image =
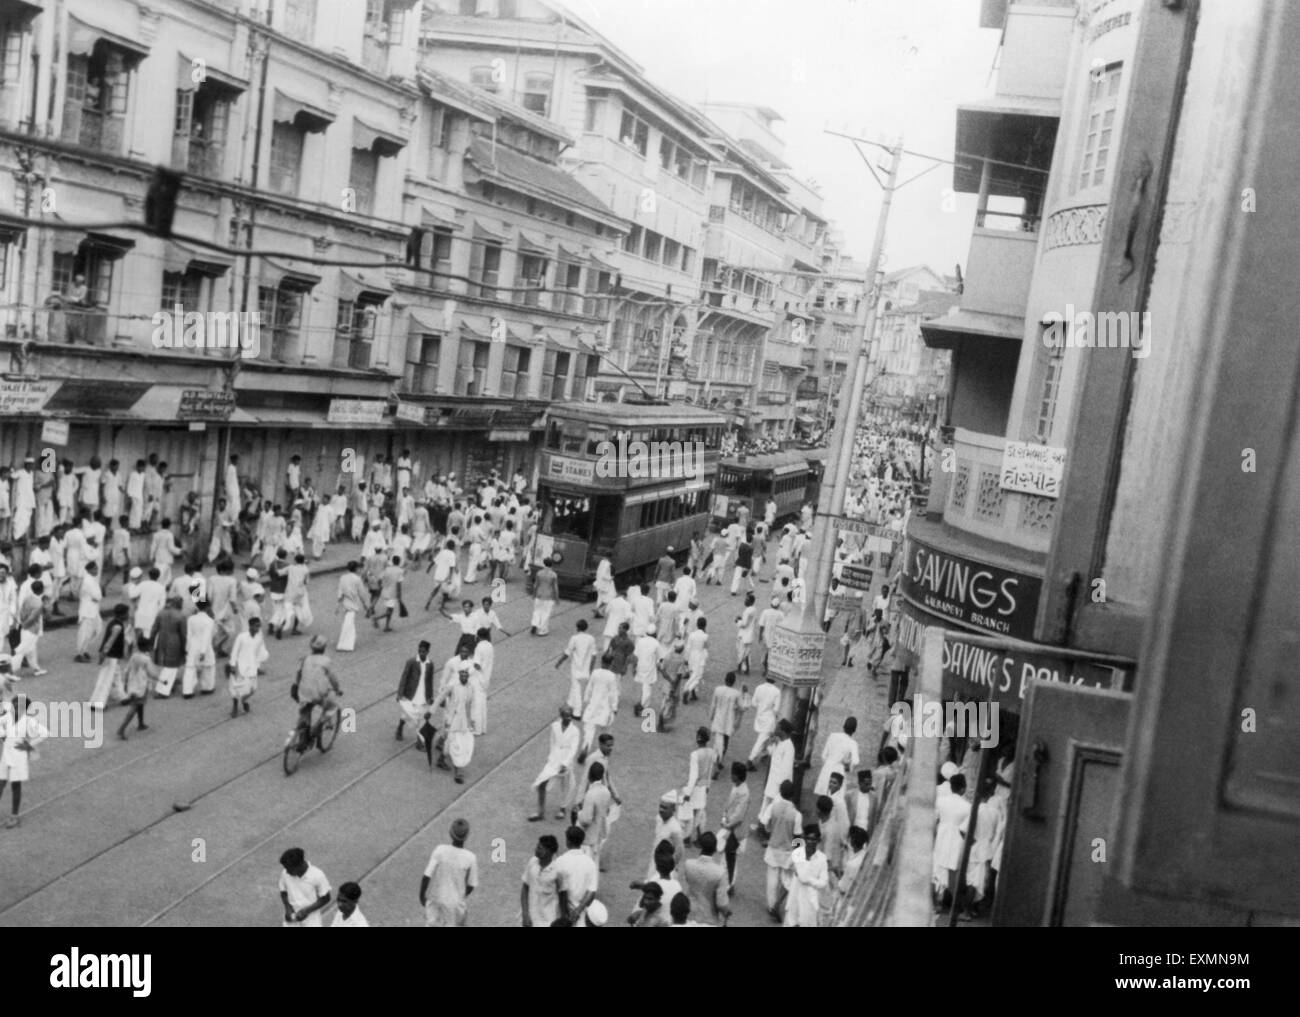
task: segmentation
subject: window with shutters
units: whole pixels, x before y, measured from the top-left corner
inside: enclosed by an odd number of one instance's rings
[[[546,276],[549,263],[547,259],[539,255],[529,254],[521,254],[518,260],[518,271],[516,281],[516,300],[526,305],[535,307],[540,305],[541,292],[546,285]]]
[[[351,155],[351,164],[349,182],[355,196],[355,210],[360,213],[371,214],[374,209],[375,190],[378,174],[379,158],[378,153],[371,149],[362,150],[353,148]]]
[[[531,351],[524,347],[509,344],[505,350],[501,382],[497,393],[498,397],[520,399],[527,398],[528,392]]]
[[[441,351],[441,336],[430,333],[413,333],[408,338],[408,358],[405,366],[404,379],[405,390],[412,393],[432,395],[437,393],[438,380]]]
[[[1113,140],[1121,80],[1122,64],[1116,63],[1093,70],[1090,74],[1088,113],[1077,185],[1077,189],[1098,186],[1104,183]]]
[[[531,73],[525,75],[525,82],[521,105],[530,111],[544,117],[548,115],[553,85],[553,80],[550,74]]]
[[[647,124],[628,110],[623,110],[621,118],[620,131],[619,135],[621,143],[636,150],[643,158],[647,155],[649,143],[649,129]]]
[[[648,260],[658,262],[660,259],[663,237],[657,233],[646,230],[645,235],[643,253],[643,257]]]
[[[86,287],[85,305],[107,308],[111,297],[115,259],[102,250],[83,242],[76,253],[58,253],[54,254],[53,277],[54,291],[67,298],[77,284],[77,277],[81,276]]]
[[[624,239],[623,248],[625,252],[639,255],[642,241],[642,228],[636,225],[632,225]]]
[[[304,131],[292,124],[276,122],[273,127],[270,151],[270,189],[278,193],[296,197],[298,193],[304,140]]]
[[[180,305],[183,311],[195,311],[201,309],[201,303],[203,276],[199,273],[188,270],[184,272],[163,272],[160,310],[174,314],[176,305]]]
[[[372,365],[373,344],[380,306],[374,301],[339,299],[337,304],[334,366],[345,366],[357,369],[369,369]]]
[[[1048,443],[1052,435],[1053,424],[1059,392],[1064,359],[1064,346],[1050,348],[1046,363],[1040,395],[1035,434],[1037,441],[1042,444]]]
[[[448,110],[443,107],[431,106],[428,120],[429,130],[429,141],[427,175],[430,179],[441,180],[445,179],[450,157],[450,138],[452,118]]]
[[[284,0],[284,24],[281,30],[284,34],[302,43],[313,44],[315,40],[315,35],[317,12],[317,0]]]
[[[470,81],[472,85],[490,93],[498,93],[500,89],[500,84],[497,73],[493,66],[487,65],[480,65],[471,69],[470,76]]]
[[[304,291],[286,286],[268,287],[259,287],[259,307],[262,329],[269,329],[271,337],[270,358],[278,363],[289,363],[296,354],[300,335]]]
[[[484,241],[476,239],[472,241],[471,254],[470,277],[474,282],[473,294],[484,299],[500,299],[497,288],[500,284],[500,270],[502,255],[502,244],[494,241]]]
[[[434,273],[433,282],[435,286],[444,285],[448,282],[452,272],[452,252],[453,236],[451,230],[443,228],[435,228],[431,234],[431,256],[430,260]]]
[[[176,110],[174,130],[173,164],[192,174],[220,178],[224,169],[224,156],[231,104],[238,94],[216,84],[209,78],[196,88],[178,89],[176,93]]]
[[[124,150],[125,140],[124,129],[131,69],[138,58],[101,39],[97,41],[89,55],[69,54],[67,61],[63,137],[86,148],[119,154]]]
[[[454,395],[465,396],[476,396],[484,394],[484,390],[489,354],[489,343],[466,339],[462,338],[459,343],[457,367]]]

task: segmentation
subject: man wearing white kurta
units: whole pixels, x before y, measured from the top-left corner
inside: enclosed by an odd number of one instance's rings
[[[35,717],[27,714],[28,704],[26,695],[15,696],[14,705],[0,714],[0,738],[3,742],[3,748],[0,752],[0,797],[7,783],[11,785],[12,811],[10,818],[3,824],[7,828],[17,827],[20,823],[19,815],[21,806],[22,786],[30,777],[30,758],[32,750],[48,737],[49,732]]]
[[[850,717],[845,720],[843,732],[835,732],[828,736],[822,751],[823,765],[814,787],[814,795],[829,795],[829,781],[831,773],[840,773],[847,783],[848,774],[856,770],[860,763],[860,755],[859,748],[854,738],[857,726],[856,718]]]
[[[602,666],[591,672],[582,713],[584,735],[583,746],[585,751],[590,751],[598,735],[600,728],[612,725],[619,705],[619,684],[617,676],[609,668],[606,662],[602,659]]]
[[[191,613],[186,620],[186,660],[182,676],[182,698],[190,698],[197,688],[204,695],[211,694],[215,688],[215,668],[216,660],[213,642],[216,626],[210,603],[204,600],[202,609]]]
[[[765,751],[770,736],[775,729],[781,694],[773,676],[769,675],[764,683],[756,688],[752,696],[751,704],[755,712],[754,721],[755,741],[748,760],[748,768],[752,772],[758,769],[755,762]]]
[[[13,492],[12,501],[12,538],[15,542],[23,539],[27,534],[36,505],[32,471],[36,461],[31,457],[27,457],[22,467],[14,471],[12,475]]]
[[[439,705],[443,708],[446,719],[446,739],[444,745],[446,755],[450,758],[453,767],[455,783],[461,784],[465,783],[464,770],[471,762],[475,739],[472,712],[479,688],[473,667],[462,666],[457,670],[456,679],[440,698]]]
[[[783,718],[777,725],[777,739],[770,749],[771,754],[768,776],[764,791],[764,800],[759,816],[760,823],[766,823],[773,804],[780,796],[780,785],[787,780],[792,780],[795,752],[792,738],[793,726],[789,720]]]
[[[949,793],[936,797],[935,805],[936,821],[936,832],[933,857],[933,882],[936,893],[942,895],[945,890],[952,889],[953,877],[960,864],[964,841],[963,837],[972,806],[964,797],[966,783],[963,775],[957,772],[949,780]]]
[[[545,816],[547,786],[553,778],[562,777],[565,781],[564,806],[557,810],[555,819],[563,819],[572,803],[575,781],[574,768],[580,745],[581,732],[573,722],[573,713],[567,704],[560,708],[560,718],[551,724],[549,735],[549,749],[546,763],[534,782],[537,794],[538,810],[528,821],[541,821]]]
[[[622,623],[631,621],[631,605],[625,596],[616,595],[610,602],[605,616],[606,622],[603,633],[604,641],[601,651],[608,650],[611,641],[617,634]]]
[[[659,664],[667,655],[662,645],[657,639],[651,625],[651,630],[642,635],[636,640],[634,648],[635,670],[635,680],[641,687],[640,706],[644,709],[650,706],[653,689],[659,678]]]
[[[608,558],[602,558],[598,566],[593,586],[598,598],[594,607],[594,615],[600,618],[603,614],[603,609],[607,607],[613,599],[616,592],[612,572],[612,564]]]
[[[820,831],[817,824],[810,824],[803,827],[803,843],[791,850],[790,867],[786,872],[786,887],[788,896],[784,925],[788,927],[818,927],[822,895],[829,892],[829,868],[827,856],[819,850],[820,842]]]
[[[557,662],[556,667],[560,667],[566,659],[570,662],[570,687],[566,703],[575,715],[582,715],[584,698],[584,686],[591,676],[596,651],[595,638],[587,631],[588,627],[586,620],[579,620],[576,624],[576,631],[567,644],[564,652]]]
[[[100,606],[102,599],[102,592],[97,576],[98,570],[94,563],[86,564],[79,588],[77,649],[76,659],[79,662],[90,662],[92,652],[98,649],[98,642],[103,628],[100,613]]]
[[[261,618],[249,617],[247,630],[241,631],[232,646],[228,663],[229,673],[229,689],[232,700],[231,717],[237,716],[241,701],[247,714],[250,709],[248,699],[256,691],[258,670],[268,657],[261,631]]]

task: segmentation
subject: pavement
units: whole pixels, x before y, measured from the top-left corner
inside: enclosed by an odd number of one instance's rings
[[[528,634],[531,603],[517,574],[508,585],[508,602],[497,610],[510,636],[498,640],[486,735],[478,738],[464,786],[428,766],[411,737],[394,740],[396,677],[420,639],[429,638],[438,663],[452,653],[458,631],[452,623],[421,608],[433,583],[420,571],[408,580],[405,598],[413,612],[387,635],[361,623],[356,653],[334,653],[350,712],[330,754],[308,754],[294,777],[284,776],[280,755],[297,712],[287,693],[298,659],[307,652],[307,635],[267,641],[270,657],[250,714],[231,719],[224,679],[213,696],[149,701],[146,730],[117,741],[122,707],[111,707],[103,716],[102,745],[91,731],[44,742],[24,790],[23,825],[0,833],[0,926],[277,926],[281,918],[278,857],[287,847],[300,846],[335,886],[352,879],[363,886],[361,909],[375,926],[421,926],[418,885],[431,849],[447,840],[452,819],[468,818],[481,881],[469,904],[470,926],[518,926],[520,877],[541,833],[564,837],[561,821],[526,822],[535,805],[532,783],[547,755],[548,729],[568,690],[568,669],[554,667],[578,618],[590,618],[590,605],[561,601],[544,638]],[[612,769],[625,806],[609,838],[598,897],[610,908],[610,925],[622,925],[639,897],[627,885],[646,873],[659,795],[685,783],[696,726],[707,725],[708,695],[734,661],[734,622],[742,601],[716,585],[700,591],[710,627],[711,654],[699,703],[682,707],[671,733],[646,733],[630,708],[639,688],[624,680]],[[883,719],[886,678],[870,679],[864,671],[834,668],[823,692],[820,735],[839,728],[848,712],[859,714],[863,759],[873,759]],[[95,681],[95,665],[73,663],[75,630],[55,628],[42,638],[40,653],[49,675],[20,682],[35,701],[83,701]],[[765,909],[762,849],[751,839],[739,859],[732,926],[772,926]],[[309,583],[318,632],[337,640],[334,575],[357,550],[349,543],[333,546]],[[746,758],[753,742],[752,714],[745,714],[727,760]],[[715,830],[729,785],[725,777],[711,785],[708,828]],[[752,822],[761,802],[764,772],[750,775]],[[488,594],[486,582],[465,588],[475,598]],[[740,678],[751,688],[762,678],[757,674]]]

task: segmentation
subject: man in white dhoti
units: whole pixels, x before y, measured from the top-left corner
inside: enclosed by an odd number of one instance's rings
[[[477,682],[478,688],[472,710],[473,727],[476,736],[486,735],[487,701],[495,660],[495,648],[491,639],[491,629],[482,626],[478,631],[473,656],[474,662],[477,666]]]
[[[582,717],[584,733],[583,751],[590,751],[602,727],[612,725],[618,709],[620,693],[618,678],[610,668],[613,659],[607,654],[601,661],[601,666],[591,672],[582,709]],[[591,640],[594,650],[594,638],[588,636]]]
[[[706,726],[697,728],[696,745],[689,758],[688,779],[684,789],[684,801],[691,807],[691,818],[684,832],[685,840],[689,842],[703,830],[707,814],[707,799],[709,784],[713,779],[718,759],[717,753],[711,744],[711,732]]]
[[[419,641],[416,656],[407,660],[404,666],[397,691],[397,701],[400,712],[394,739],[403,740],[405,724],[409,721],[417,732],[416,748],[427,751],[432,768],[432,756],[426,741],[426,734],[422,729],[431,714],[435,697],[433,685],[433,663],[429,658],[430,644],[427,640]]]
[[[544,636],[549,633],[549,620],[559,596],[558,576],[552,567],[553,561],[549,557],[543,560],[543,566],[535,578],[534,607],[531,619],[531,631],[533,635]]]
[[[690,670],[688,679],[683,690],[682,703],[698,700],[698,687],[702,681],[709,654],[707,649],[709,637],[707,631],[707,619],[701,616],[696,623],[696,628],[686,636],[686,655]]]
[[[588,623],[584,618],[576,622],[576,631],[567,644],[564,652],[555,664],[557,670],[567,659],[570,663],[570,686],[567,701],[570,710],[576,715],[582,715],[584,700],[584,686],[591,676],[596,649],[595,638],[588,633]]]
[[[94,562],[89,562],[84,567],[79,592],[77,644],[77,653],[74,659],[78,662],[87,663],[91,661],[91,653],[96,647],[103,629],[100,613],[102,593],[98,580],[98,569]]]
[[[752,695],[751,704],[755,712],[753,725],[755,733],[755,740],[746,765],[751,772],[757,769],[756,761],[764,752],[777,722],[777,711],[780,705],[781,693],[775,682],[775,676],[768,674],[763,684],[758,686]]]
[[[49,736],[49,732],[36,717],[28,713],[29,704],[27,695],[20,694],[15,696],[9,708],[0,713],[0,737],[3,741],[3,748],[0,752],[0,797],[7,783],[11,788],[12,814],[4,823],[5,829],[20,826],[20,814],[23,784],[30,778],[30,760],[33,750]]]
[[[12,539],[16,542],[23,540],[27,536],[36,506],[33,475],[35,460],[29,455],[24,461],[22,467],[13,471],[12,478]]]
[[[246,714],[250,711],[249,699],[257,689],[258,670],[269,657],[262,635],[260,617],[254,616],[247,620],[247,629],[239,633],[232,646],[228,663],[229,689],[232,701],[231,718],[237,717],[241,703]]]
[[[341,651],[348,652],[355,650],[356,632],[356,616],[367,609],[368,597],[364,584],[359,574],[359,563],[354,560],[348,563],[347,570],[340,578],[338,585],[336,613],[342,612],[343,616],[336,648]]]
[[[587,770],[587,787],[578,812],[577,823],[584,831],[584,849],[596,863],[599,872],[602,851],[608,837],[610,826],[610,811],[613,805],[611,792],[604,781],[605,769],[601,762],[591,762]]]
[[[446,720],[445,755],[450,758],[456,784],[465,783],[464,772],[472,757],[475,739],[472,713],[476,696],[480,691],[473,667],[462,667],[458,669],[456,681],[442,694],[438,706],[443,709]]]
[[[549,736],[549,747],[547,761],[534,782],[537,794],[537,813],[528,817],[530,821],[541,821],[545,818],[547,788],[551,780],[558,777],[565,780],[564,806],[557,810],[555,819],[563,819],[572,803],[575,781],[574,768],[580,745],[581,732],[573,722],[573,712],[566,704],[560,708],[559,719],[551,724]]]
[[[186,658],[182,679],[182,697],[188,699],[194,695],[196,688],[204,696],[215,691],[215,662],[214,638],[216,625],[211,604],[205,599],[200,602],[199,609],[190,614],[186,621]]]

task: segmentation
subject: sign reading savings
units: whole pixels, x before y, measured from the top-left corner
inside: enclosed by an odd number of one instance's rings
[[[1005,447],[1000,476],[1000,485],[1002,489],[1051,498],[1059,497],[1065,464],[1066,450],[1062,447],[1055,447],[1016,441],[1008,441]]]

